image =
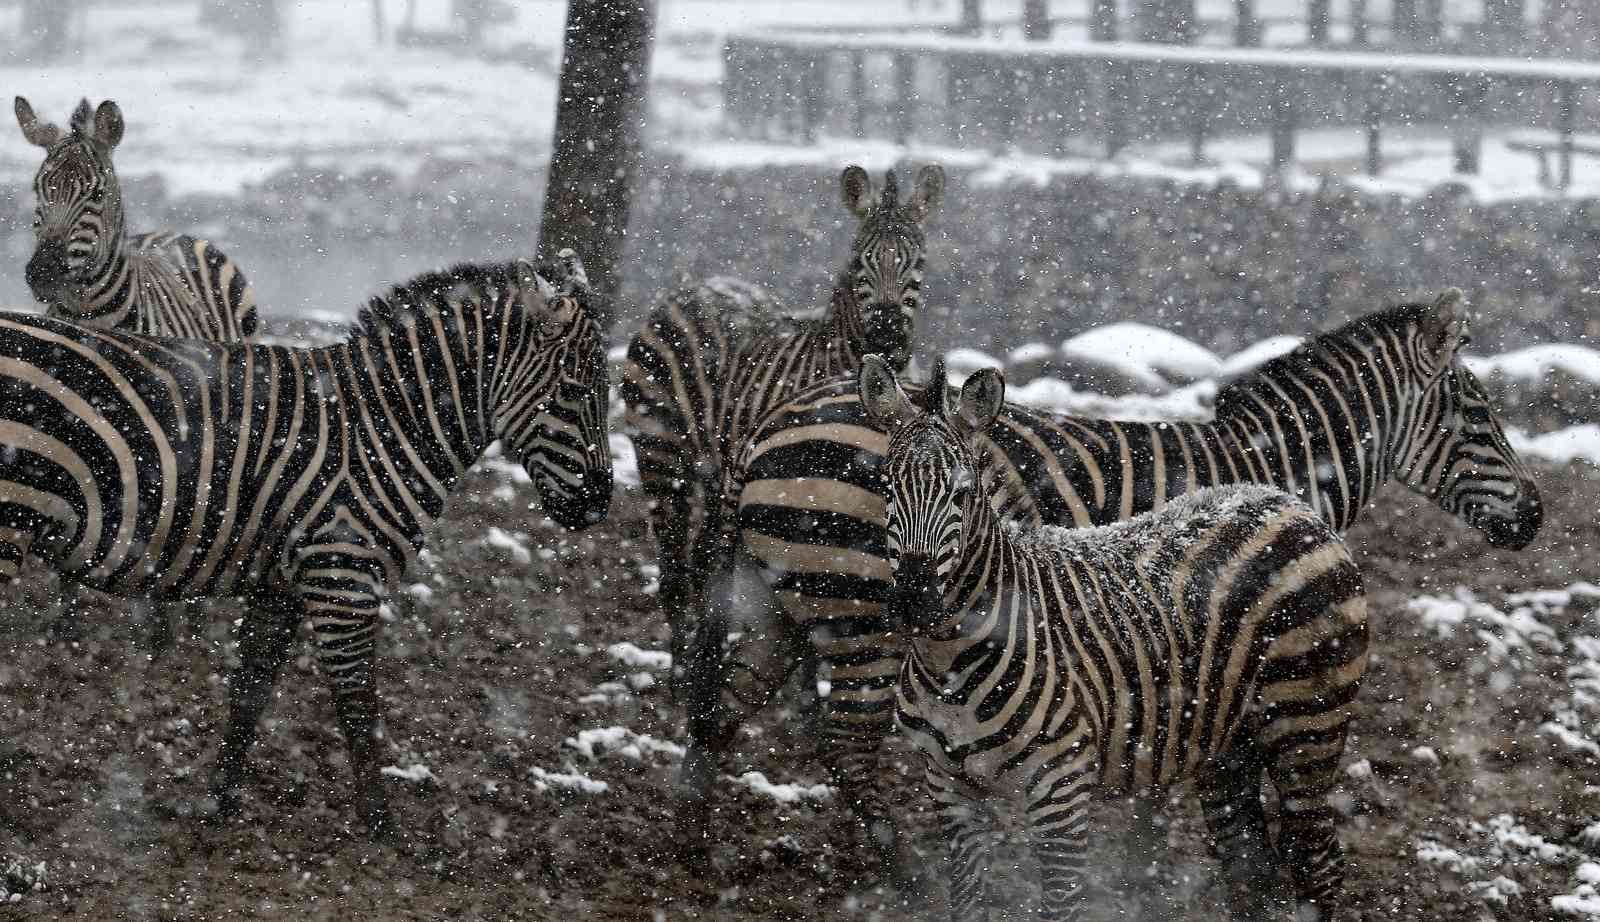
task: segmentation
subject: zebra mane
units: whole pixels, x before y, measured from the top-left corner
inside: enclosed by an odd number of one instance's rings
[[[1269,361],[1238,378],[1219,390],[1214,402],[1215,414],[1220,416],[1233,410],[1254,405],[1249,396],[1256,382],[1284,374],[1291,369],[1302,367],[1316,356],[1327,354],[1336,346],[1364,345],[1374,341],[1381,335],[1398,333],[1423,321],[1433,307],[1430,303],[1415,302],[1397,305],[1362,316],[1336,329],[1317,335],[1288,352]]]
[[[486,299],[490,292],[506,290],[516,281],[516,268],[514,263],[484,264],[462,263],[446,269],[427,272],[394,286],[385,294],[375,295],[362,307],[350,329],[351,338],[375,335],[388,329],[403,319],[435,311],[453,297],[459,298],[466,295],[481,301]]]
[[[884,184],[882,189],[879,210],[880,214],[890,214],[898,207],[898,196],[897,181],[894,168],[890,168],[886,171]]]

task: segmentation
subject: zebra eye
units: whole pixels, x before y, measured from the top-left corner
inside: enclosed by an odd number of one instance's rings
[[[913,296],[907,296],[901,300],[904,307],[911,308],[915,308],[917,305],[917,299]]]
[[[37,229],[43,225],[43,215],[42,211],[37,209],[33,212],[31,221],[33,229]]]

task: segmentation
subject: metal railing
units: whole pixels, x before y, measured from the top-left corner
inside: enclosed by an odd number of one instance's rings
[[[1600,84],[1600,62],[1276,48],[1222,48],[1129,43],[1043,44],[1012,40],[932,36],[846,36],[831,32],[730,34],[724,47],[724,115],[732,129],[746,137],[810,144],[821,134],[1028,151],[1048,155],[1099,153],[1109,159],[1140,137],[1185,137],[1198,161],[1208,140],[1222,131],[1267,128],[1275,166],[1293,161],[1297,131],[1313,124],[1359,124],[1366,132],[1365,169],[1375,175],[1382,165],[1382,130],[1395,123],[1441,122],[1451,127],[1457,172],[1477,173],[1483,125],[1491,121],[1553,128],[1560,185],[1568,184],[1582,92]]]

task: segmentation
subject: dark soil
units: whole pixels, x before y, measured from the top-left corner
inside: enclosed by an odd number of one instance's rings
[[[784,806],[731,781],[718,791],[715,847],[695,857],[680,846],[671,789],[677,760],[670,754],[584,756],[565,741],[584,729],[615,726],[683,743],[680,723],[662,682],[634,691],[595,689],[646,672],[607,653],[617,641],[664,650],[665,630],[645,589],[654,553],[639,498],[619,491],[611,520],[585,534],[564,533],[529,510],[531,487],[508,491],[493,473],[475,473],[428,541],[432,553],[407,579],[431,586],[432,598],[398,601],[381,643],[385,720],[395,766],[427,765],[432,779],[391,779],[399,836],[373,844],[354,821],[347,768],[328,693],[308,650],[286,669],[254,755],[257,772],[238,820],[212,827],[182,814],[201,798],[223,718],[234,612],[225,604],[191,605],[175,650],[152,663],[124,604],[96,599],[87,639],[72,647],[43,643],[55,584],[39,575],[0,595],[0,855],[45,863],[47,884],[0,908],[0,919],[429,919],[898,918],[906,913],[875,879],[866,842],[843,808],[810,802]],[[1473,878],[1416,859],[1423,838],[1468,850],[1476,835],[1467,824],[1504,814],[1565,848],[1600,852],[1579,831],[1600,818],[1600,770],[1536,728],[1573,695],[1562,658],[1530,654],[1516,664],[1494,664],[1467,625],[1442,640],[1405,609],[1409,598],[1467,587],[1495,606],[1505,593],[1599,580],[1600,474],[1577,466],[1539,471],[1548,506],[1544,533],[1526,552],[1494,551],[1472,531],[1396,487],[1349,537],[1369,580],[1376,648],[1348,761],[1369,760],[1373,777],[1345,782],[1351,901],[1344,919],[1555,919],[1549,898],[1573,890],[1574,853],[1547,863],[1513,857]],[[745,734],[728,774],[757,770],[774,782],[821,782],[795,694]],[[1209,918],[1217,911],[1195,809],[1175,810],[1171,855],[1150,892],[1163,897],[1143,918]],[[911,751],[891,740],[884,778],[902,797],[904,822],[933,869],[940,850]],[[610,786],[597,795],[538,789],[531,769],[581,772]],[[481,542],[489,526],[529,532],[530,563]],[[1502,874],[1523,886],[1502,905],[1484,902],[1466,884]],[[1549,620],[1560,636],[1600,632],[1593,612],[1577,609]],[[1442,761],[1436,767],[1411,753],[1428,745]]]

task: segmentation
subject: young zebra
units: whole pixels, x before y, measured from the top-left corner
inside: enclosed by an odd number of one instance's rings
[[[942,196],[945,174],[936,164],[918,171],[914,193],[901,203],[893,171],[888,172],[880,195],[861,166],[848,166],[840,176],[843,204],[860,220],[847,267],[839,274],[826,315],[809,323],[782,319],[758,288],[729,281],[682,288],[665,297],[629,345],[621,390],[626,409],[625,424],[635,443],[643,488],[652,501],[651,515],[658,542],[661,573],[660,603],[672,628],[673,652],[681,658],[687,633],[682,626],[686,603],[698,592],[703,569],[692,562],[707,516],[721,510],[719,495],[726,460],[752,422],[801,387],[857,369],[863,354],[886,354],[898,368],[905,364],[921,302],[925,236],[922,225]]]
[[[36,248],[25,268],[25,279],[36,298],[46,306],[48,315],[98,328],[224,342],[245,340],[255,333],[257,320],[253,291],[234,262],[207,241],[167,232],[127,236],[121,191],[110,156],[124,134],[124,120],[117,104],[107,99],[92,113],[86,98],[72,113],[69,133],[37,118],[28,100],[18,95],[13,108],[25,139],[47,151],[34,179]],[[168,613],[137,599],[132,605],[142,611],[151,650],[159,653],[171,644]],[[76,611],[76,586],[63,586],[63,613],[50,625],[49,636],[59,640],[75,639],[82,634]]]
[[[1260,795],[1263,770],[1280,794],[1278,853],[1293,877],[1298,919],[1331,918],[1342,892],[1343,859],[1327,794],[1336,781],[1354,700],[1367,662],[1367,608],[1357,567],[1338,535],[1310,507],[1276,489],[1253,485],[1202,489],[1126,522],[1089,529],[1002,526],[989,501],[992,458],[981,436],[1002,412],[1003,378],[992,368],[971,375],[952,408],[945,388],[928,388],[916,408],[886,365],[868,356],[860,375],[860,395],[869,417],[889,434],[883,467],[893,621],[909,638],[898,681],[897,720],[923,754],[950,854],[951,919],[973,920],[990,907],[985,832],[970,801],[994,797],[1022,805],[1040,868],[1043,919],[1074,920],[1082,912],[1088,800],[1196,779],[1223,864],[1235,913],[1250,920],[1268,918],[1274,861]]]
[[[612,476],[606,428],[607,383],[602,330],[590,308],[583,269],[568,250],[544,277],[526,263],[462,267],[421,276],[370,302],[345,343],[314,349],[156,339],[22,315],[0,315],[0,580],[12,580],[29,552],[68,578],[112,594],[160,598],[243,596],[248,602],[239,635],[241,668],[230,684],[230,716],[212,785],[223,813],[236,811],[245,757],[299,621],[309,620],[351,755],[362,816],[380,830],[386,817],[373,731],[378,709],[372,662],[380,601],[407,565],[462,474],[497,437],[539,485],[546,513],[566,527],[583,528],[608,513]]]
[[[1008,404],[983,443],[1007,489],[995,493],[996,513],[1030,525],[1104,525],[1152,510],[1202,486],[1254,482],[1278,486],[1308,502],[1338,531],[1350,527],[1391,477],[1478,528],[1495,545],[1522,548],[1537,534],[1543,515],[1537,486],[1510,445],[1480,384],[1459,360],[1466,324],[1460,292],[1451,288],[1431,304],[1413,303],[1374,313],[1312,340],[1221,390],[1213,423],[1133,423],[1055,415]],[[889,583],[880,464],[886,440],[865,418],[854,379],[839,378],[798,393],[755,426],[729,476],[725,532],[709,569],[733,572],[715,579],[694,651],[686,665],[692,746],[685,762],[685,783],[703,798],[738,725],[768,702],[800,660],[815,655],[825,667],[831,690],[821,717],[825,760],[845,799],[878,835],[889,876],[908,884],[888,808],[871,784],[877,768],[877,744],[892,726],[892,694],[902,652],[893,627],[880,611]],[[1137,864],[1152,856],[1147,811],[1139,831]],[[722,653],[732,613],[745,623],[730,653]]]
[[[207,241],[169,232],[127,235],[122,194],[110,156],[124,134],[124,121],[117,103],[106,99],[92,113],[86,98],[72,112],[69,133],[38,119],[27,99],[15,97],[15,113],[25,139],[47,152],[34,180],[36,249],[26,265],[25,276],[30,289],[52,316],[100,328],[222,342],[245,340],[255,332],[257,321],[253,291],[234,262]]]

